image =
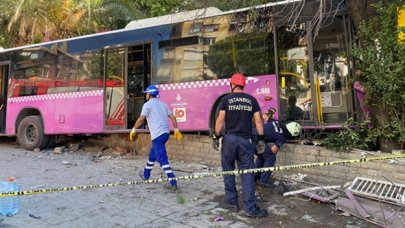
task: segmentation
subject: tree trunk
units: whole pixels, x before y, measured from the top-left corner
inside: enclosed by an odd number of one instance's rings
[[[361,21],[367,21],[375,15],[375,9],[371,6],[379,0],[347,0],[348,11],[357,32]],[[361,45],[365,44],[364,43],[364,40],[360,37],[359,37]]]

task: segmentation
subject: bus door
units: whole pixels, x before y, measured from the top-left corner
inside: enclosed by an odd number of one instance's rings
[[[279,95],[280,99],[279,119],[286,122],[297,121],[306,125],[313,125],[314,117],[314,113],[312,110],[312,100],[311,83],[309,71],[308,40],[306,31],[307,27],[305,23],[303,23],[290,26],[282,26],[277,29],[277,36],[278,44],[277,49],[278,57],[278,61],[280,93]]]
[[[137,118],[140,116],[143,105],[145,102],[145,95],[143,92],[148,85],[150,85],[151,65],[151,44],[142,44],[140,45],[132,46],[128,47],[127,60],[128,58],[127,71],[127,77],[128,81],[127,86],[127,127],[132,128]]]
[[[7,84],[9,73],[9,65],[7,64],[0,64],[0,133],[5,133],[6,114],[7,94]]]
[[[126,76],[126,48],[113,48],[105,50],[104,61],[105,71],[104,76],[105,96],[104,100],[105,124],[107,129],[115,130],[126,129],[125,119],[126,119],[125,115],[126,109],[125,105],[126,101],[125,97],[126,91],[125,92],[126,79],[125,74]]]
[[[313,43],[314,87],[316,90],[316,96],[318,101],[317,108],[319,115],[319,120],[320,124],[331,125],[342,125],[353,115],[351,89],[350,85],[349,56],[350,41],[349,40],[349,31],[347,31],[350,26],[345,16],[337,16],[327,20],[326,26],[321,28]]]

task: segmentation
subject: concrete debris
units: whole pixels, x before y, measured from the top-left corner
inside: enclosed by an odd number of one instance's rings
[[[195,172],[191,174],[193,175],[202,176],[208,175],[211,173],[209,172]]]
[[[35,147],[34,152],[40,152],[42,150],[40,148],[36,148]]]
[[[306,214],[301,218],[303,219],[310,222],[315,223],[319,222],[318,221],[314,219],[311,215]]]
[[[276,185],[276,189],[279,194],[284,194],[286,192],[292,191],[293,189],[293,187],[289,185],[284,181],[282,180],[280,180],[273,183]]]
[[[351,184],[353,182],[348,181],[350,182],[346,182],[343,186],[344,189],[348,188]]]
[[[341,215],[346,217],[350,217],[352,215],[348,212],[344,212],[339,215]]]
[[[97,154],[90,157],[90,160],[94,162],[99,162],[101,157],[102,157],[103,153],[103,150],[102,150],[97,153]]]
[[[112,151],[112,154],[118,156],[123,156],[129,153],[130,151],[130,149],[126,147],[116,147],[114,151]]]
[[[308,176],[305,174],[298,173],[298,174],[287,175],[283,175],[283,178],[285,178],[292,182],[292,184],[298,184],[300,182],[304,181],[304,178]]]
[[[389,164],[396,164],[399,162],[397,160],[391,159],[389,160]]]
[[[65,151],[64,150],[62,147],[57,147],[55,148],[54,149],[54,154],[61,154]]]
[[[76,152],[81,148],[81,144],[79,143],[70,143],[68,146],[69,151]]]
[[[405,150],[392,150],[392,154],[396,155],[403,154],[405,153]]]
[[[287,207],[286,205],[278,204],[274,204],[268,207],[267,208],[268,212],[272,214],[272,215],[283,216],[288,216],[288,212]]]
[[[70,165],[72,164],[68,161],[62,161],[62,164],[65,165]]]

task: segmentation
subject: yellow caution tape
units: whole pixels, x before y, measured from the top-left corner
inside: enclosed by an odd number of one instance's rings
[[[207,173],[201,173],[193,175],[174,177],[176,178],[156,178],[147,180],[123,182],[102,184],[96,185],[90,185],[74,187],[63,187],[59,188],[43,189],[27,191],[9,192],[0,194],[0,198],[5,197],[28,195],[42,194],[54,192],[61,192],[77,190],[81,190],[99,188],[133,185],[144,184],[156,183],[161,182],[167,182],[171,180],[186,180],[199,179],[207,177],[219,177],[229,175],[237,175],[244,174],[257,173],[271,171],[279,171],[296,169],[320,167],[338,165],[354,164],[355,163],[393,159],[405,158],[405,154],[400,154],[398,155],[391,155],[376,157],[372,157],[357,159],[332,161],[294,165],[281,166],[261,168],[240,170],[226,171],[215,172]]]

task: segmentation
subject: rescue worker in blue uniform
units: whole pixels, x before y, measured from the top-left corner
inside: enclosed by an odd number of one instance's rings
[[[282,146],[286,140],[299,135],[301,129],[301,125],[295,122],[288,123],[286,125],[272,118],[275,112],[275,108],[270,108],[263,117],[265,123],[263,127],[264,129],[265,140],[266,144],[264,153],[260,154],[257,154],[257,156],[255,164],[256,168],[270,167],[274,167],[276,160],[276,156]],[[267,188],[271,188],[276,187],[271,180],[272,171],[267,172],[263,172],[255,174],[255,180],[259,180],[259,186]],[[253,134],[257,134],[255,128]]]
[[[257,100],[252,96],[243,92],[243,89],[246,84],[246,80],[243,74],[237,73],[232,76],[230,81],[231,93],[223,98],[219,106],[219,113],[215,125],[215,129],[213,133],[213,148],[218,151],[219,143],[219,139],[223,136],[221,152],[221,163],[223,171],[231,171],[235,170],[235,163],[236,161],[239,169],[250,169],[254,168],[254,157],[255,149],[252,143],[252,120],[253,118],[258,132],[259,143],[258,141],[258,151],[263,152],[264,150],[263,126],[260,109]],[[252,217],[264,217],[268,215],[266,209],[261,209],[256,205],[256,201],[254,181],[254,174],[241,174],[242,184],[242,190],[244,209],[247,216]],[[236,212],[239,210],[238,197],[236,186],[235,176],[229,175],[224,177],[225,194],[227,199],[228,208]],[[224,122],[225,126],[224,136],[221,132]]]
[[[148,125],[152,141],[152,145],[150,149],[148,160],[144,168],[144,170],[139,173],[142,179],[146,180],[150,178],[151,172],[156,160],[169,178],[174,178],[175,176],[169,162],[165,145],[169,138],[169,129],[168,118],[171,119],[174,129],[174,138],[177,140],[181,140],[182,136],[177,127],[177,122],[175,117],[171,112],[165,103],[159,100],[159,91],[157,87],[152,85],[145,90],[147,102],[143,106],[140,117],[137,120],[130,134],[130,140],[136,139],[136,129],[140,127],[146,118]],[[177,180],[170,180],[166,187],[171,190],[177,190]]]

